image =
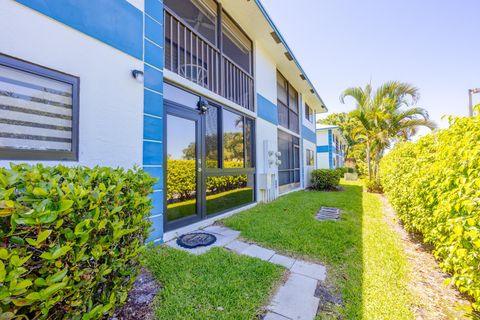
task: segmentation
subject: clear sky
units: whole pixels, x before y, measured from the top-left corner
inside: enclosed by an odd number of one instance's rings
[[[418,105],[427,109],[431,117],[444,128],[449,122],[441,119],[442,115],[466,115],[468,110],[468,88],[480,87],[480,0],[262,0],[262,2],[309,77],[316,87],[331,113],[353,110],[354,104],[350,100],[343,106],[339,101],[339,96],[342,90],[351,86],[363,86],[369,82],[375,87],[388,80],[397,80],[411,83],[420,89],[421,97]],[[473,100],[480,104],[480,94]]]

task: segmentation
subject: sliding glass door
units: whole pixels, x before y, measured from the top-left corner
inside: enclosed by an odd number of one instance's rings
[[[254,120],[223,106],[210,102],[204,111],[197,108],[200,97],[178,87],[166,84],[164,92],[166,113],[166,144],[165,148],[166,168],[166,192],[165,225],[167,230],[173,229],[238,208],[255,201],[254,134]]]

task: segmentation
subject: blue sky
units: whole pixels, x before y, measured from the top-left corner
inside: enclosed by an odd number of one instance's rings
[[[398,80],[411,83],[420,89],[421,97],[418,105],[427,109],[432,119],[436,121],[443,127],[449,125],[447,120],[441,120],[442,115],[467,115],[468,101],[467,89],[480,86],[480,0],[294,0],[261,0],[264,5],[309,77],[316,87],[331,112],[349,111],[355,107],[350,100],[345,106],[339,102],[339,96],[342,90],[350,86],[362,86],[371,81],[374,87],[388,80]],[[473,100],[480,104],[480,94]]]

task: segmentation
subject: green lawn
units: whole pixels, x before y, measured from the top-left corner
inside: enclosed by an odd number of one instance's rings
[[[361,183],[347,183],[343,185],[345,192],[325,192],[303,191],[289,194],[270,204],[263,204],[222,221],[227,226],[241,231],[241,236],[268,247],[303,258],[327,264],[329,278],[342,295],[345,305],[338,312],[346,319],[414,319],[411,307],[413,299],[406,287],[408,280],[408,265],[398,238],[384,221],[383,210],[381,201],[376,194],[363,193]],[[338,207],[343,210],[343,219],[337,222],[319,222],[314,219],[314,213],[322,206]]]
[[[270,295],[276,285],[280,282],[285,269],[257,259],[237,255],[220,248],[214,248],[205,254],[198,256],[163,246],[157,246],[147,252],[147,266],[162,285],[162,289],[157,297],[155,315],[158,320],[193,319],[240,319],[251,320],[263,313],[263,307],[268,303]]]

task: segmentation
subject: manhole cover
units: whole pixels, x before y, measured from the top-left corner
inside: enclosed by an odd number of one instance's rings
[[[318,213],[316,215],[316,219],[321,221],[328,220],[338,220],[340,217],[340,209],[331,207],[322,207]]]
[[[191,233],[180,236],[177,240],[177,244],[182,247],[190,249],[203,246],[208,246],[212,244],[216,241],[216,237],[214,235],[207,233],[202,233],[198,232],[200,233]]]

